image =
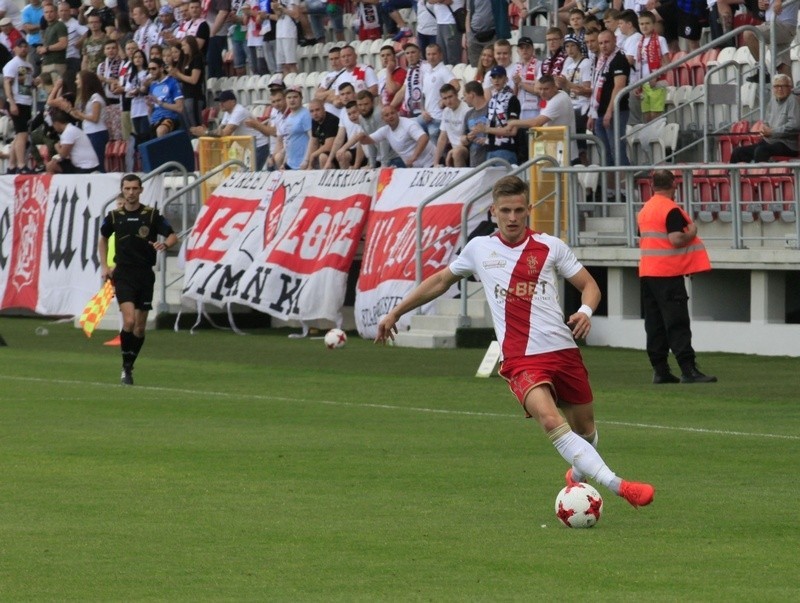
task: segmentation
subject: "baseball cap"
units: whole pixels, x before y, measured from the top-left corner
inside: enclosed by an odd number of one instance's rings
[[[287,88],[286,89],[286,93],[293,92],[298,94],[302,97],[303,94],[302,89],[300,86],[294,86],[294,85]]]
[[[161,16],[162,15],[166,15],[173,14],[173,8],[169,6],[162,6],[160,9],[158,14]]]
[[[278,76],[273,78],[268,84],[268,88],[271,89],[275,88],[280,89],[287,89],[283,81],[282,77]]]
[[[580,47],[581,46],[581,42],[580,41],[576,36],[572,35],[567,35],[564,39],[563,44],[565,45],[569,43],[575,44],[576,45]]]
[[[1,19],[0,20],[0,27],[13,24],[12,23],[12,21],[10,18],[6,17],[5,17]]]
[[[521,46],[525,45],[533,47],[533,42],[531,38],[526,36],[522,36],[524,37],[520,37],[517,43],[517,46]]]
[[[507,74],[505,67],[499,65],[495,65],[489,73],[490,77],[505,77]]]
[[[219,93],[215,98],[215,102],[223,102],[232,100],[236,101],[236,96],[232,90],[224,90]]]

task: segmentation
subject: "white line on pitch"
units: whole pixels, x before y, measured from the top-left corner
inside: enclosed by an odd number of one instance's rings
[[[309,403],[349,407],[359,407],[438,414],[511,419],[520,418],[519,414],[498,413],[402,406],[370,403],[356,403],[337,401],[241,393],[197,390],[156,386],[135,386],[136,390],[141,390],[178,393],[200,396],[213,396],[230,398],[303,403]],[[598,420],[597,424],[636,428],[716,435],[778,439],[798,441],[800,436],[796,435],[747,432],[726,430],[661,425],[603,420]],[[71,380],[0,375],[0,379],[70,385],[109,387],[108,382],[90,382]]]

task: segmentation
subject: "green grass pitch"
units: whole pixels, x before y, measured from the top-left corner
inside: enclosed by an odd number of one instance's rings
[[[552,510],[567,467],[534,423],[525,419],[501,378],[473,378],[483,351],[380,348],[352,336],[345,349],[328,351],[320,340],[289,340],[286,331],[257,331],[245,337],[218,331],[150,331],[130,389],[119,385],[119,351],[101,345],[111,335],[99,331],[90,341],[70,325],[47,324],[41,319],[0,318],[0,333],[9,346],[0,348],[0,600],[531,601],[784,601],[798,599],[798,460],[800,456],[799,359],[701,353],[701,369],[719,375],[719,384],[654,386],[643,351],[583,347],[595,391],[601,453],[618,475],[655,484],[655,504],[637,511],[603,488],[604,516],[593,530],[572,530],[559,526]],[[37,326],[48,326],[48,336],[34,335]]]

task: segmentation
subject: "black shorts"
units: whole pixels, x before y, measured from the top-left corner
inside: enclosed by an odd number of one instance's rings
[[[76,166],[72,163],[70,159],[62,159],[58,164],[60,169],[63,174],[87,174],[95,172],[99,170],[99,165],[91,168],[80,168]]]
[[[148,311],[152,309],[152,302],[155,280],[155,274],[152,268],[125,266],[117,266],[113,273],[113,282],[118,303],[132,302],[136,310]]]
[[[32,116],[32,107],[28,105],[17,104],[18,116],[10,115],[14,128],[16,134],[28,132],[28,126]]]
[[[708,19],[706,15],[702,16],[692,15],[677,9],[677,32],[679,37],[689,40],[696,41],[700,40],[703,28],[708,24]]]

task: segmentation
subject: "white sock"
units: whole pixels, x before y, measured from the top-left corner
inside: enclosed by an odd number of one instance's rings
[[[591,444],[579,436],[570,429],[569,425],[565,423],[547,434],[556,449],[567,462],[577,469],[581,476],[590,478],[594,480],[618,494],[620,487],[621,480],[610,470],[601,457]]]
[[[598,432],[596,428],[593,433],[587,436],[581,436],[584,440],[591,444],[591,445],[596,451],[598,447]],[[584,481],[585,478],[577,468],[573,466],[572,476],[573,480],[580,482]]]

